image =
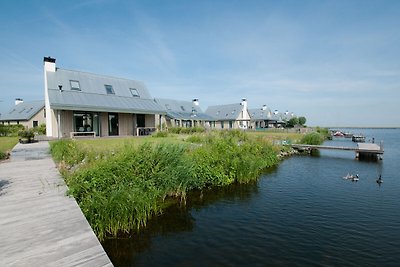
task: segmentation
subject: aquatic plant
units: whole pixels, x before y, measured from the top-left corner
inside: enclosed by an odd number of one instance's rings
[[[184,203],[187,194],[190,190],[224,186],[234,183],[245,183],[256,180],[264,169],[277,163],[278,159],[274,150],[270,143],[259,138],[250,138],[241,131],[226,131],[207,134],[199,140],[200,145],[193,145],[189,143],[145,143],[141,145],[135,145],[128,143],[116,150],[97,154],[79,145],[78,141],[68,140],[62,140],[51,143],[51,151],[55,160],[67,165],[63,173],[66,182],[69,188],[68,193],[75,197],[87,219],[100,240],[108,236],[116,236],[136,231],[146,225],[149,218],[161,212],[168,205],[166,199],[173,198]]]

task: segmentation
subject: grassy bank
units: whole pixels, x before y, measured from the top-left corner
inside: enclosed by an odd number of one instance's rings
[[[69,188],[69,193],[74,196],[99,239],[103,239],[108,236],[116,236],[137,230],[146,225],[147,220],[156,214],[161,213],[171,200],[178,201],[184,201],[188,192],[194,190],[201,190],[205,188],[226,186],[235,183],[245,183],[258,179],[262,171],[278,163],[277,154],[281,148],[273,145],[268,135],[253,135],[238,131],[218,131],[220,132],[199,133],[188,135],[167,134],[160,137],[81,140],[82,141],[64,140],[51,142],[51,151],[54,159],[59,162],[59,166]]]
[[[0,160],[4,159],[8,156],[7,155],[18,142],[18,137],[0,137]]]

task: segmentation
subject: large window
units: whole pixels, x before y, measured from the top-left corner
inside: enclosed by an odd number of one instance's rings
[[[74,112],[74,131],[77,132],[95,132],[97,137],[98,135],[99,137],[99,117],[97,113],[83,112]]]
[[[115,94],[114,90],[112,86],[113,85],[105,85],[106,93],[109,94]]]

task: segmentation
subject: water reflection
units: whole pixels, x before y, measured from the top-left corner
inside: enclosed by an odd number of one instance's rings
[[[235,201],[244,202],[249,201],[255,195],[259,193],[257,181],[249,184],[236,184],[223,188],[210,189],[199,191],[190,192],[187,197],[186,203],[175,203],[165,210],[164,213],[151,219],[148,223],[146,227],[138,232],[126,237],[114,238],[110,238],[102,242],[104,248],[111,260],[115,266],[132,266],[136,256],[150,249],[152,244],[152,238],[156,236],[163,236],[183,232],[191,232],[196,222],[191,214],[191,209],[198,210],[219,201]],[[267,172],[271,172],[276,169],[272,169]]]

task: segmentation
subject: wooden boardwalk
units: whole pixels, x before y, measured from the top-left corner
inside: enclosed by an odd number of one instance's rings
[[[355,151],[356,153],[356,158],[357,158],[362,154],[369,155],[373,155],[381,157],[384,153],[383,144],[379,145],[374,143],[357,143],[357,147],[332,146],[316,145],[294,144],[292,146],[293,148],[298,149],[304,150],[323,149],[334,150]]]
[[[12,152],[11,159],[0,164],[0,266],[113,266],[85,218],[75,200],[65,195],[66,187],[48,151],[49,147],[46,141],[33,144],[17,145]]]

